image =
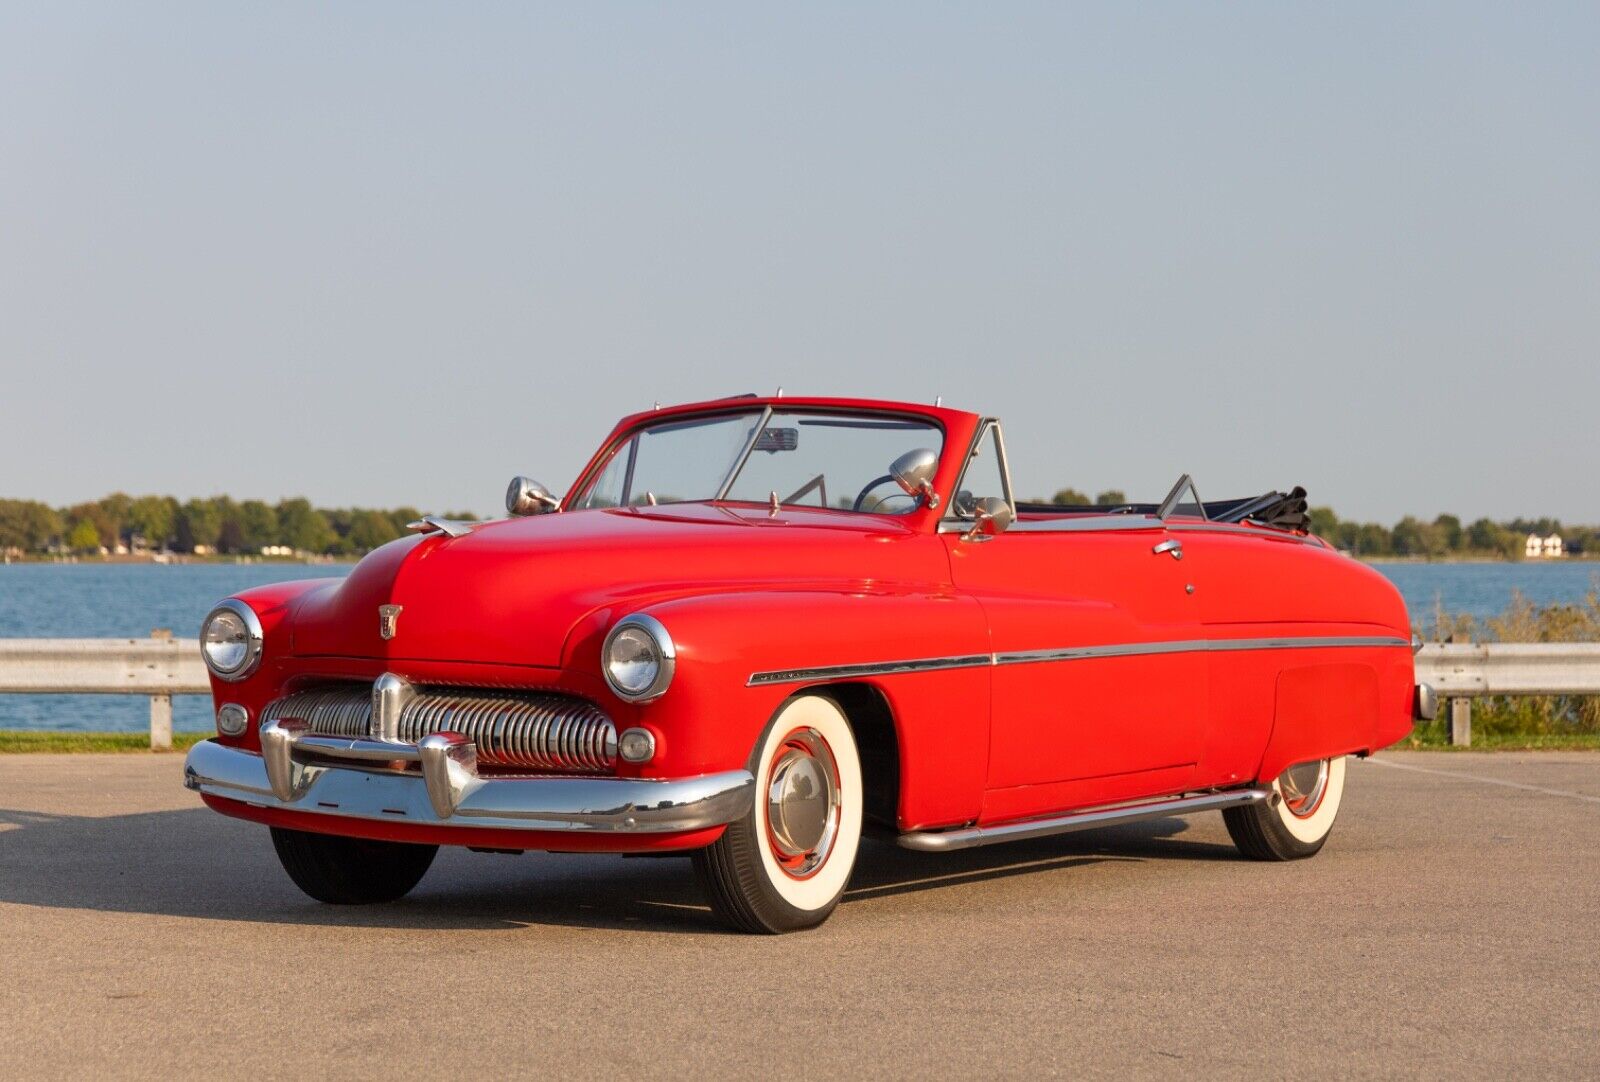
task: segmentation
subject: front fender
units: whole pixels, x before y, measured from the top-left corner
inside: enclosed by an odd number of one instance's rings
[[[746,591],[675,599],[635,608],[660,620],[674,640],[678,658],[673,684],[657,702],[630,710],[633,721],[656,734],[658,752],[647,773],[668,776],[745,768],[762,729],[784,701],[798,692],[839,682],[839,678],[801,676],[772,683],[751,683],[753,674],[940,657],[986,655],[990,650],[983,612],[975,600],[949,592],[862,588],[845,590]],[[900,822],[904,829],[969,821],[977,816],[988,768],[990,668],[979,665],[926,672],[846,677],[847,682],[869,684],[882,692],[894,719],[900,762]],[[606,630],[626,612],[600,612],[575,635],[572,657],[598,657]]]
[[[302,600],[336,588],[344,580],[337,578],[320,578],[282,582],[254,588],[231,595],[249,605],[261,623],[263,634],[263,655],[260,665],[248,678],[235,682],[224,681],[213,675],[210,679],[215,708],[230,701],[245,706],[253,717],[258,717],[260,709],[278,694],[284,678],[282,669],[285,658],[292,653],[293,612]],[[218,735],[216,739],[222,744],[259,750],[257,727],[252,724],[239,736]]]

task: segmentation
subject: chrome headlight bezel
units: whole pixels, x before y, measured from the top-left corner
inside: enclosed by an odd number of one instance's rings
[[[654,617],[641,613],[633,613],[619,620],[608,633],[602,646],[600,662],[603,677],[613,693],[626,702],[635,703],[648,703],[662,696],[671,684],[675,672],[676,654],[675,644],[664,625]],[[654,678],[642,689],[629,688],[620,684],[612,673],[612,650],[619,637],[627,630],[641,631],[652,644],[657,669]]]
[[[209,672],[219,679],[229,682],[237,682],[246,679],[259,667],[264,647],[264,633],[259,619],[249,605],[235,598],[230,598],[217,604],[207,615],[200,628],[200,646],[202,657]],[[214,620],[225,614],[230,614],[242,623],[245,636],[245,655],[237,666],[225,670],[216,664],[207,646],[208,633]]]

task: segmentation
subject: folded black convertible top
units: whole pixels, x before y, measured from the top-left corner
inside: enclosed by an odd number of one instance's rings
[[[1256,497],[1202,502],[1206,518],[1213,522],[1234,523],[1249,521],[1276,528],[1304,533],[1309,529],[1307,494],[1303,487],[1296,486],[1288,493],[1272,491]],[[1035,513],[1156,514],[1158,504],[1128,503],[1111,506],[1095,505],[1065,505],[1049,503],[1018,503],[1018,511]]]

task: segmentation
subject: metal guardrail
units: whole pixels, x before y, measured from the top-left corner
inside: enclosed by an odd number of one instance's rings
[[[168,631],[155,631],[149,639],[0,639],[0,693],[33,694],[136,694],[150,697],[150,746],[154,749],[170,749],[172,740],[172,694],[210,694],[208,677],[196,639],[173,639]]]
[[[1471,746],[1471,700],[1476,697],[1538,695],[1600,695],[1600,643],[1451,643],[1427,643],[1415,657],[1416,681],[1431,685],[1440,698],[1450,700],[1449,726],[1452,745]]]
[[[142,694],[151,697],[151,747],[171,747],[171,695],[211,693],[197,639],[173,639],[168,632],[157,631],[148,639],[0,639],[0,694]],[[1519,643],[1428,643],[1415,657],[1416,680],[1432,685],[1439,697],[1451,701],[1452,740],[1464,744],[1470,742],[1470,700],[1475,697],[1534,695],[1600,695],[1600,643],[1523,644]]]

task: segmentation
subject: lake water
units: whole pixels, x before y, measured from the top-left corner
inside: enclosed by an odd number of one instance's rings
[[[206,612],[216,601],[249,586],[298,578],[336,576],[348,573],[349,565],[74,565],[20,564],[0,567],[0,638],[143,637],[154,628],[169,628],[180,637],[194,637]],[[1591,562],[1435,564],[1398,562],[1373,564],[1398,585],[1417,623],[1429,621],[1437,600],[1448,611],[1487,617],[1503,611],[1516,589],[1538,604],[1581,602],[1600,574],[1600,564]],[[148,727],[148,699],[140,696],[0,696],[0,729],[69,729],[99,731],[139,731]],[[203,696],[185,696],[174,699],[174,728],[182,732],[211,729],[210,700]]]

